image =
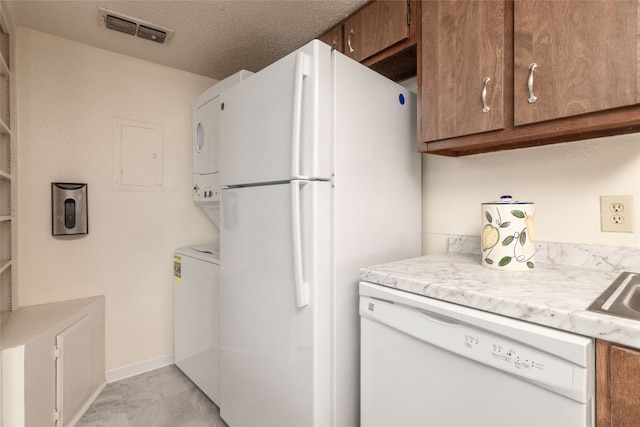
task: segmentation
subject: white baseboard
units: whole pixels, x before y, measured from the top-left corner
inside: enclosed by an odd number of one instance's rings
[[[174,354],[170,353],[165,355],[124,366],[110,370],[105,372],[105,378],[108,384],[109,383],[147,372],[167,366],[168,366],[174,363]]]

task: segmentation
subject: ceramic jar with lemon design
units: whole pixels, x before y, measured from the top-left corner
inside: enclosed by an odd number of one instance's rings
[[[533,216],[534,206],[533,202],[526,202],[514,201],[511,196],[502,196],[499,201],[482,203],[482,226],[481,233],[482,265],[492,268],[508,271],[523,271],[532,270],[535,265],[535,237]]]

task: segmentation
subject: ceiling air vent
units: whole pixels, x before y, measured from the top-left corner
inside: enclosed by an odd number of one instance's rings
[[[166,36],[166,32],[156,29],[142,25],[141,24],[138,28],[137,36],[143,38],[147,39],[161,43],[164,43]]]
[[[122,32],[127,34],[134,35],[136,34],[136,30],[137,26],[135,22],[128,21],[111,15],[106,15],[106,27],[109,29]]]
[[[169,41],[173,35],[173,31],[129,16],[117,13],[101,8],[99,8],[99,18],[100,22],[105,24],[106,28],[160,43],[164,43]]]

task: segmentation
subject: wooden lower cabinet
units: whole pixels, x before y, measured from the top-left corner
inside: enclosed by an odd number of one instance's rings
[[[640,351],[601,340],[596,340],[596,427],[637,427],[640,423]]]

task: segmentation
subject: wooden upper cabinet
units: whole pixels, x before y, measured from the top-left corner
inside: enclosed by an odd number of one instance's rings
[[[638,2],[634,0],[589,0],[583,1],[521,0],[514,3],[514,123],[516,126],[638,104]],[[534,70],[530,71],[531,64],[536,64]]]
[[[441,1],[426,1],[422,3],[422,66],[419,83],[421,87],[421,138],[426,142],[485,132],[504,128],[504,99],[505,40],[504,1],[480,1],[445,0]]]
[[[344,53],[356,61],[360,62],[381,51],[397,43],[403,42],[410,37],[411,2],[406,0],[376,0],[367,5],[348,18],[343,22],[344,38]]]
[[[344,52],[343,35],[343,28],[342,24],[338,24],[328,30],[317,38],[321,41],[327,44],[336,50],[340,52]]]
[[[400,81],[417,75],[417,53],[420,36],[420,13],[422,1],[417,0],[372,0],[339,23],[330,28],[317,38],[335,49],[392,80]]]
[[[640,131],[640,0],[505,0],[500,2],[467,0],[424,0],[422,4],[422,25],[418,74],[420,99],[418,151],[455,156],[573,141]],[[493,79],[487,87],[488,113],[480,114],[482,82],[487,75]],[[502,68],[502,72],[492,77],[493,70]]]

